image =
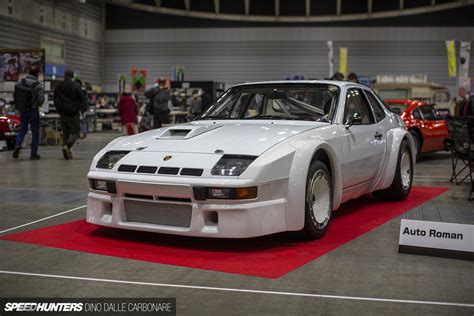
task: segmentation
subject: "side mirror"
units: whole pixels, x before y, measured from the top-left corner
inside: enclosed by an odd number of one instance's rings
[[[361,124],[362,122],[362,118],[360,114],[356,112],[350,117],[348,119],[346,123],[346,128],[348,128],[355,124]]]
[[[193,121],[196,117],[196,115],[191,114],[187,114],[186,117],[185,116],[187,122]]]

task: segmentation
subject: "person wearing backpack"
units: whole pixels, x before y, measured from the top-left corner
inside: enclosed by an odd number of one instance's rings
[[[73,158],[70,150],[80,135],[80,115],[79,113],[83,105],[86,101],[86,97],[81,89],[80,84],[72,80],[74,76],[73,70],[67,69],[64,75],[65,80],[61,82],[55,87],[54,96],[54,104],[58,113],[60,114],[60,119],[63,136],[63,144],[62,151],[64,159],[68,160]]]
[[[33,65],[29,70],[29,74],[15,85],[14,94],[14,101],[15,107],[20,114],[20,130],[16,138],[15,148],[12,155],[16,160],[19,156],[22,143],[30,125],[32,136],[30,160],[38,160],[42,157],[37,153],[39,141],[39,108],[45,102],[44,93],[42,85],[38,80],[39,68]]]

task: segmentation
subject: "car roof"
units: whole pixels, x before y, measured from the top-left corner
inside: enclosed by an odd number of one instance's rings
[[[238,84],[233,86],[234,87],[241,87],[259,85],[267,85],[282,84],[282,85],[286,84],[290,85],[295,84],[328,84],[335,85],[339,87],[343,87],[349,85],[354,86],[352,85],[359,86],[362,88],[368,88],[367,86],[347,81],[324,80],[280,80],[278,81],[268,81],[250,82]]]

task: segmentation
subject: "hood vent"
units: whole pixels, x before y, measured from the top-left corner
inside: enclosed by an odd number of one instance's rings
[[[171,129],[169,130],[168,131],[168,136],[171,137],[185,137],[192,131],[189,129]]]
[[[166,130],[159,136],[158,135],[157,139],[174,139],[172,140],[181,139],[189,139],[202,134],[213,130],[222,127],[222,125],[213,124],[211,125],[200,125],[184,124],[179,127],[173,127]]]

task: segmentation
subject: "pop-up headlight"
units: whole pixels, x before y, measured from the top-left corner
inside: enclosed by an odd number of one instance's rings
[[[240,176],[247,168],[257,157],[255,156],[233,155],[224,155],[216,164],[212,169],[211,172],[212,175],[229,176]]]
[[[96,168],[107,169],[112,169],[117,162],[130,152],[131,151],[108,151],[101,157],[97,163]]]

